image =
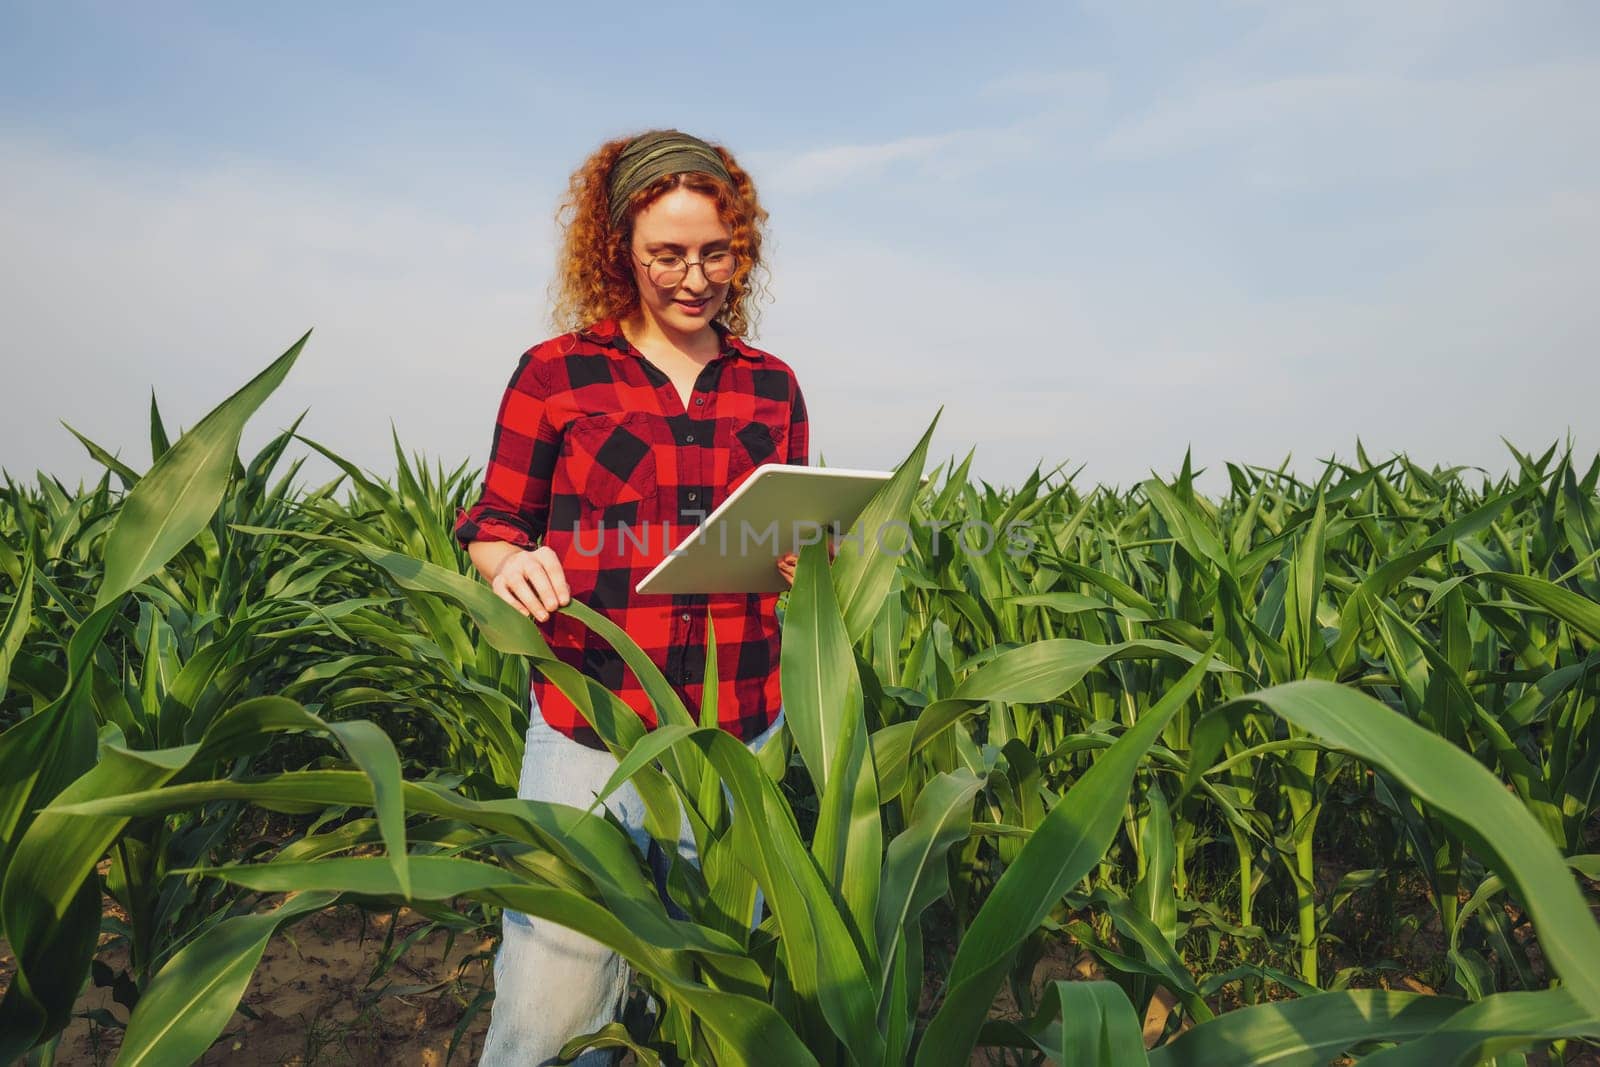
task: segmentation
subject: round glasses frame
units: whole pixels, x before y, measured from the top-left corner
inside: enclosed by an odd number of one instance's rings
[[[718,277],[713,277],[704,265],[704,260],[688,261],[677,255],[668,253],[653,257],[647,261],[633,257],[647,267],[647,273],[653,284],[665,288],[673,287],[685,280],[691,267],[699,266],[708,283],[722,284],[731,280],[737,269],[740,257],[729,249],[712,253],[712,257],[726,257],[726,270],[718,270]],[[683,264],[677,268],[657,267],[657,262],[664,259],[680,260]]]

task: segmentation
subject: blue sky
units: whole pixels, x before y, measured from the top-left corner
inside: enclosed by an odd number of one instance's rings
[[[12,281],[0,289],[8,417],[0,426],[0,463],[16,476],[42,467],[74,480],[95,470],[60,418],[142,465],[145,401],[153,386],[173,422],[190,423],[302,333],[316,331],[291,379],[252,427],[248,445],[310,408],[302,431],[372,468],[389,468],[391,421],[407,446],[450,462],[485,459],[497,399],[521,351],[553,333],[546,315],[557,199],[573,167],[606,138],[673,125],[728,146],[752,173],[769,213],[772,285],[753,341],[796,367],[813,415],[813,451],[835,466],[891,467],[942,408],[933,461],[976,447],[976,472],[1015,485],[1038,463],[1086,465],[1080,480],[1124,484],[1177,467],[1186,448],[1215,473],[1225,460],[1311,469],[1320,457],[1405,451],[1421,462],[1506,467],[1502,436],[1529,450],[1571,435],[1586,459],[1599,447],[1600,316],[1593,293],[1600,270],[1600,10],[1591,4],[1093,4],[1069,5],[591,6],[0,4],[0,235]]]

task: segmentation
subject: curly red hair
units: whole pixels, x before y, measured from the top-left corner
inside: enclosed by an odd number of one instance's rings
[[[635,134],[605,142],[574,171],[555,218],[563,234],[557,274],[551,284],[552,326],[561,333],[584,329],[605,318],[625,318],[639,308],[640,302],[629,254],[633,221],[641,211],[670,190],[681,187],[700,192],[715,200],[719,217],[731,232],[731,250],[740,258],[727,297],[715,318],[737,336],[752,336],[755,316],[755,274],[768,274],[760,255],[767,212],[760,204],[753,181],[724,146],[713,145],[732,179],[731,185],[712,175],[698,172],[662,176],[636,192],[630,199],[620,231],[611,227],[608,198],[609,178],[613,165]]]

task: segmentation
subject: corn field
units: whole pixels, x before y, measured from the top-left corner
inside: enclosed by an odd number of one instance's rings
[[[1515,475],[1419,468],[1403,457],[1324,463],[1315,480],[1230,463],[1225,496],[1198,493],[1192,467],[1118,491],[1035,472],[1014,490],[969,479],[970,454],[924,478],[931,424],[860,521],[905,536],[894,552],[873,537],[807,546],[782,606],[785,730],[757,756],[716,726],[715,707],[689,707],[625,633],[577,600],[565,607],[620,651],[650,692],[662,726],[648,733],[618,698],[552,656],[537,628],[478,581],[448,533],[479,472],[428,465],[396,445],[392,478],[367,473],[290,427],[251,458],[238,455],[245,423],[292,369],[306,338],[174,441],[151,405],[151,463],[142,472],[79,433],[105,474],[74,492],[47,475],[0,489],[0,919],[17,967],[0,1002],[0,1062],[48,1063],[90,983],[117,985],[122,1065],[193,1063],[223,1034],[271,938],[334,905],[413,909],[449,929],[490,929],[508,907],[579,929],[626,956],[655,1009],[570,1043],[629,1051],[637,1064],[958,1065],[1507,1064],[1584,1061],[1600,1037],[1600,931],[1593,909],[1600,771],[1600,461],[1510,449]],[[530,665],[546,671],[594,722],[643,796],[668,856],[687,812],[702,862],[672,866],[673,918],[629,837],[602,813],[516,799]],[[306,487],[290,447],[302,441],[340,471],[329,485]],[[977,552],[960,534],[964,526],[1027,531],[1026,543]],[[241,821],[266,809],[297,828],[284,840],[249,840]],[[101,959],[107,933],[126,948],[127,968],[112,976]],[[760,888],[767,914],[754,932],[739,922]]]

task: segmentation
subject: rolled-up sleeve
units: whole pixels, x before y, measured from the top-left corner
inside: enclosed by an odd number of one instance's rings
[[[809,465],[809,434],[808,417],[804,398],[797,381],[794,381],[792,394],[786,463],[797,465]]]
[[[475,541],[505,541],[528,549],[544,537],[548,521],[552,476],[560,445],[560,432],[552,425],[548,410],[549,397],[546,364],[532,351],[524,354],[506,390],[499,409],[483,489],[477,503],[459,513],[453,533],[463,548]]]

